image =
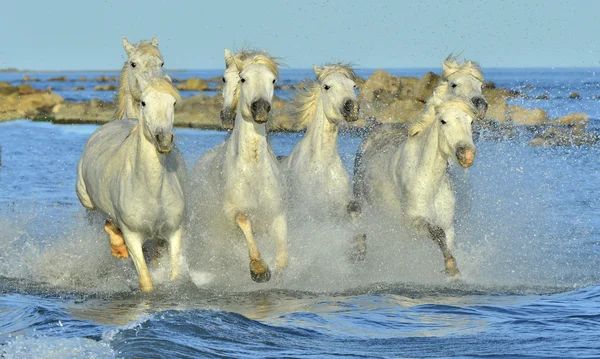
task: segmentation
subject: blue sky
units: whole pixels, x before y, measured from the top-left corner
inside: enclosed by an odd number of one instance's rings
[[[336,60],[349,61],[361,68],[437,67],[450,52],[463,52],[464,57],[479,61],[483,67],[598,67],[600,63],[600,40],[596,18],[600,12],[600,2],[586,1],[569,2],[549,1],[379,1],[375,0],[311,1],[292,0],[268,1],[253,0],[197,1],[192,0],[100,1],[65,0],[50,1],[31,0],[27,1],[9,1],[2,5],[2,35],[0,39],[0,67],[42,70],[68,70],[119,69],[126,57],[120,41],[124,34],[133,42],[157,36],[168,69],[196,69],[223,68],[223,48],[238,48],[245,44],[258,49],[268,49],[272,54],[283,57],[291,68],[303,68]]]

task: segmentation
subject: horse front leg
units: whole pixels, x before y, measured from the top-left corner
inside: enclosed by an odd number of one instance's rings
[[[123,228],[124,239],[137,271],[139,279],[140,290],[144,292],[152,291],[153,287],[152,281],[144,256],[142,248],[143,240],[144,238],[138,233],[129,230],[125,228]]]
[[[108,219],[105,223],[104,229],[109,236],[111,248],[112,255],[118,258],[129,258],[129,253],[122,234],[121,230],[114,224],[110,221]]]
[[[456,277],[460,275],[460,273],[457,267],[456,261],[452,253],[451,247],[453,239],[453,231],[451,238],[447,238],[445,231],[439,226],[427,223],[428,230],[431,237],[434,241],[440,248],[444,257],[446,270],[445,271],[448,275],[452,277]]]
[[[181,225],[169,238],[169,251],[171,263],[171,269],[170,280],[175,280],[179,276],[181,263],[180,265],[180,256],[180,252],[182,240],[183,228]]]
[[[348,213],[353,230],[353,236],[350,255],[350,260],[355,263],[357,262],[364,261],[367,251],[367,246],[366,239],[367,237],[365,233],[358,233],[359,223],[362,214],[360,202],[353,200],[348,203],[346,207],[347,213]]]
[[[284,215],[278,215],[273,221],[271,225],[271,229],[270,234],[275,237],[276,243],[276,251],[275,266],[277,270],[281,270],[286,268],[288,264],[289,257],[287,249],[287,223],[286,219]]]
[[[236,223],[243,233],[247,241],[250,263],[250,272],[252,280],[258,283],[266,282],[270,280],[271,274],[267,264],[262,259],[260,253],[257,248],[256,243],[253,237],[251,222],[247,215],[243,213],[238,213],[235,218]]]

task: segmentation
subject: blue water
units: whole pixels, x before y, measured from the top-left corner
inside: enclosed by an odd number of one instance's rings
[[[532,148],[527,144],[533,133],[523,130],[517,137],[500,142],[482,135],[477,143],[478,157],[469,174],[473,197],[469,206],[461,205],[457,219],[456,257],[463,276],[461,282],[448,282],[442,272],[441,256],[432,243],[403,241],[401,231],[393,224],[368,215],[369,253],[364,264],[349,266],[339,249],[339,228],[320,228],[309,233],[290,233],[290,266],[280,279],[261,285],[251,282],[247,273],[224,273],[206,285],[206,268],[190,262],[182,279],[172,284],[164,267],[152,269],[157,289],[152,294],[139,294],[132,262],[111,257],[101,225],[88,220],[74,193],[76,163],[87,137],[98,127],[91,125],[57,125],[20,120],[0,124],[2,163],[0,170],[0,354],[7,358],[156,358],[239,357],[455,357],[588,358],[600,357],[600,269],[600,146],[547,148]],[[582,111],[591,115],[591,130],[598,131],[600,83],[594,70],[489,70],[485,75],[499,86],[525,91],[533,95],[547,91],[551,100],[516,99],[522,106],[546,107],[553,116]],[[227,135],[223,132],[178,129],[175,136],[189,166]],[[340,153],[350,171],[361,138],[353,134],[341,134]],[[271,141],[276,154],[289,154],[301,134],[272,134]],[[282,78],[293,82],[308,75],[309,71],[284,70]],[[397,74],[418,76],[427,70],[391,70]],[[100,73],[65,73],[69,77],[98,77]],[[184,253],[192,253],[194,238],[189,237]],[[566,99],[573,90],[581,93],[581,100]],[[17,82],[22,74],[0,74],[0,81],[12,75]],[[190,77],[213,73],[189,71]],[[32,74],[40,78],[58,74]]]

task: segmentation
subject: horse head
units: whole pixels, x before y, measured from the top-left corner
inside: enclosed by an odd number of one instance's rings
[[[320,85],[320,93],[323,109],[327,118],[331,121],[338,124],[343,121],[352,122],[357,121],[360,107],[356,95],[356,76],[354,72],[348,65],[338,64],[334,64],[321,67],[314,66],[314,71],[317,76],[317,80]]]
[[[478,116],[478,109],[474,106],[472,102],[467,102],[460,98],[454,98],[436,106],[436,115],[434,124],[438,129],[438,141],[440,149],[444,155],[450,158],[455,157],[461,167],[467,168],[473,165],[476,154],[476,150],[472,136],[472,123]]]
[[[172,149],[174,145],[173,125],[174,121],[174,107],[180,96],[178,92],[172,84],[170,77],[166,76],[151,79],[142,94],[141,99],[141,119],[144,135],[148,141],[154,145],[159,153],[164,154],[169,153]]]

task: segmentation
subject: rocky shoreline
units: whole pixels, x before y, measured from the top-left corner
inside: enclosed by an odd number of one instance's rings
[[[495,133],[497,138],[509,138],[514,136],[515,129],[525,127],[534,131],[534,136],[530,144],[534,146],[562,146],[594,144],[600,140],[598,135],[587,130],[589,119],[585,113],[575,113],[552,119],[543,109],[528,109],[508,103],[512,99],[526,96],[520,92],[498,88],[492,83],[486,83],[483,93],[490,106],[485,120],[478,123],[476,127]],[[350,129],[364,129],[375,123],[408,122],[419,113],[439,80],[439,76],[430,72],[421,77],[397,77],[378,69],[368,79],[358,79],[359,99],[361,106],[360,118]],[[0,81],[0,122],[24,118],[61,124],[82,124],[87,123],[100,124],[111,121],[116,108],[112,102],[103,102],[96,99],[85,102],[65,102],[63,98],[50,90],[38,90],[26,83],[16,86]],[[208,95],[201,93],[184,99],[176,107],[175,126],[217,130],[221,128],[219,116],[222,104],[221,93]],[[275,131],[302,131],[295,123],[293,111],[288,101],[275,97],[273,107],[273,119],[268,127]],[[182,81],[175,79],[176,85],[180,91],[220,91],[220,85],[210,86],[221,79],[206,79],[193,78]],[[99,91],[115,91],[117,78],[102,76],[92,81],[106,83],[93,88]],[[303,85],[280,85],[279,90],[292,91]],[[54,81],[70,81],[64,75],[50,79]],[[36,82],[40,80],[24,76],[23,81]],[[575,101],[578,97],[578,93],[572,93],[569,97]],[[85,77],[76,81],[87,81]]]

